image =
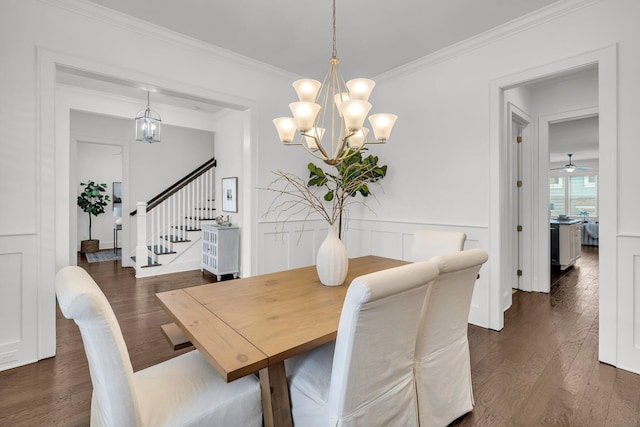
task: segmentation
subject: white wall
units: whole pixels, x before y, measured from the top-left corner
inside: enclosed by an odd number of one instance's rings
[[[252,210],[255,186],[245,173],[244,146],[250,138],[250,116],[247,112],[230,110],[222,114],[217,115],[214,125],[216,132],[216,139],[217,143],[216,156],[217,161],[215,185],[216,196],[215,205],[217,215],[229,216],[231,223],[240,227],[241,255],[240,277],[251,275],[252,267],[249,261],[252,257],[253,239],[252,226],[253,218],[257,213]],[[238,212],[227,212],[222,210],[222,178],[238,177]]]
[[[530,92],[534,111],[537,116],[542,116],[568,112],[598,106],[598,72],[596,68],[577,72],[577,73],[548,80],[535,84],[528,88]]]

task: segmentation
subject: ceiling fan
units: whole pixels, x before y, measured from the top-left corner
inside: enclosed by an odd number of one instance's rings
[[[570,173],[576,171],[576,170],[580,171],[584,171],[592,169],[591,167],[582,167],[578,166],[573,163],[572,162],[572,153],[568,153],[569,161],[565,166],[558,168],[554,168],[550,170],[565,170]]]

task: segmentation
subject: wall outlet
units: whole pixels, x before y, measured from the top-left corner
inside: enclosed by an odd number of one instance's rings
[[[17,350],[14,350],[14,351],[3,353],[0,354],[0,365],[8,363],[17,361]]]

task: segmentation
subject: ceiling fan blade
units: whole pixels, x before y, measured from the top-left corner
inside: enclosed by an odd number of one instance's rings
[[[587,171],[585,170],[590,170],[593,168],[591,167],[584,167],[578,166],[577,165],[576,170]]]
[[[565,167],[561,167],[557,168],[554,168],[550,169],[551,171],[560,170],[564,170],[567,168]]]

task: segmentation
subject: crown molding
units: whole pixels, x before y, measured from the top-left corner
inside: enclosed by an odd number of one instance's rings
[[[448,46],[433,53],[381,74],[374,77],[377,82],[389,81],[411,72],[443,62],[470,52],[522,31],[535,27],[562,16],[597,3],[603,0],[561,0],[557,2],[474,36],[452,45]]]
[[[122,13],[88,1],[74,0],[37,0],[38,2],[116,27],[143,36],[152,38],[214,59],[227,61],[250,70],[258,70],[287,79],[297,79],[298,75],[285,70],[237,53],[196,39],[177,32]]]

